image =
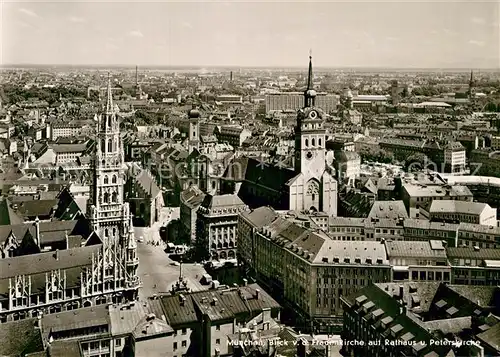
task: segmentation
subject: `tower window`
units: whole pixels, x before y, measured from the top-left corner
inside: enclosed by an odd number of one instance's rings
[[[117,202],[117,194],[118,193],[114,192],[112,194],[112,202],[115,203]]]
[[[117,183],[117,176],[115,175],[113,175],[112,179],[112,183],[115,184]]]
[[[108,176],[104,176],[104,184],[108,184],[109,182]]]
[[[116,237],[116,228],[113,228],[113,236]]]
[[[104,154],[105,150],[106,147],[105,146],[105,141],[103,138],[101,141],[101,150]]]
[[[312,146],[315,146],[315,140],[313,137],[312,142]]]
[[[315,199],[315,195],[313,192],[312,197],[313,202]]]
[[[112,140],[109,140],[108,143],[108,152],[113,152],[113,144]]]
[[[322,141],[320,137],[318,140],[318,144],[321,148],[322,142]]]
[[[307,148],[309,144],[308,139],[305,139],[305,145]]]
[[[105,232],[105,237],[109,237],[109,231],[106,227]]]
[[[105,192],[107,193],[104,193],[104,201],[105,203],[109,203],[109,197],[110,199],[109,194],[110,193]]]

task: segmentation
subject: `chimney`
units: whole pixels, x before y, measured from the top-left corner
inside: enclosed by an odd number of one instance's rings
[[[260,291],[260,289],[256,289],[255,292],[255,298],[258,299],[259,299]]]
[[[248,281],[245,277],[243,280],[243,285],[246,286],[248,285]]]
[[[40,224],[39,219],[40,218],[36,217],[34,225],[35,225],[35,242],[38,247],[42,246],[41,245],[40,238]]]
[[[214,306],[216,306],[218,301],[219,300],[215,297],[213,297],[212,304]]]
[[[42,315],[40,314],[38,314],[37,318],[34,324],[35,329],[41,329],[41,323]]]
[[[60,250],[56,249],[54,255],[55,260],[59,260],[59,251]]]
[[[262,311],[262,320],[265,325],[267,322],[268,326],[272,318],[271,317],[271,309],[269,308],[264,308]]]
[[[69,246],[69,238],[66,230],[65,233],[65,237],[66,249],[67,249],[71,248]]]

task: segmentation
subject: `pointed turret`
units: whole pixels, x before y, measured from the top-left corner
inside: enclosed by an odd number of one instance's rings
[[[112,94],[111,79],[109,71],[108,73],[108,78],[107,93],[107,97],[106,114],[112,114],[114,113],[114,109],[113,102]]]
[[[316,91],[314,90],[313,81],[312,59],[312,57],[310,54],[309,59],[309,67],[308,74],[307,85],[306,89],[304,93],[304,107],[313,107],[315,104]]]

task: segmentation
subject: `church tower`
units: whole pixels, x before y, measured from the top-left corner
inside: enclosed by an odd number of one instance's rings
[[[189,153],[196,149],[199,150],[199,143],[200,139],[199,134],[199,129],[200,125],[199,122],[201,114],[196,108],[193,104],[193,108],[188,112],[189,126],[189,134],[188,141]]]
[[[297,117],[297,124],[295,130],[295,168],[296,176],[286,184],[290,185],[289,209],[297,211],[322,211],[331,216],[337,216],[337,183],[331,174],[326,164],[326,130],[323,125],[324,119],[324,113],[320,108],[314,107],[317,93],[313,88],[312,58],[310,55],[307,84],[304,94],[304,107],[298,110]]]
[[[297,118],[296,135],[295,143],[296,151],[296,163],[295,168],[298,173],[308,173],[319,179],[325,170],[326,151],[325,147],[326,131],[323,126],[323,113],[320,109],[315,107],[316,92],[313,88],[312,56],[310,56],[307,86],[304,92],[304,107],[299,110]]]
[[[473,100],[475,96],[474,84],[473,71],[471,70],[469,82],[468,95],[470,100]]]
[[[104,289],[119,295],[126,299],[135,299],[139,288],[139,279],[137,275],[138,261],[132,223],[132,219],[128,203],[124,202],[125,167],[123,152],[123,146],[120,135],[119,122],[113,104],[111,82],[108,74],[107,102],[105,112],[97,117],[97,134],[95,155],[93,159],[93,182],[90,192],[89,209],[91,229],[103,240],[103,251],[98,259],[99,273],[94,279],[102,279]]]

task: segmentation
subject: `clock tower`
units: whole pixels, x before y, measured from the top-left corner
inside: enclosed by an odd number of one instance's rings
[[[295,168],[297,172],[309,175],[319,180],[325,170],[326,154],[325,146],[326,132],[323,126],[323,113],[320,109],[315,107],[316,92],[313,88],[312,57],[310,57],[307,87],[304,93],[304,107],[298,111],[296,131],[295,132],[295,149],[296,147]]]
[[[295,177],[287,183],[290,188],[290,210],[303,211],[320,211],[326,213],[330,216],[337,216],[337,183],[331,174],[331,170],[326,164],[326,131],[323,124],[324,118],[323,111],[315,106],[316,93],[313,87],[312,59],[310,56],[307,86],[304,92],[304,107],[297,111],[297,124],[295,130]]]

